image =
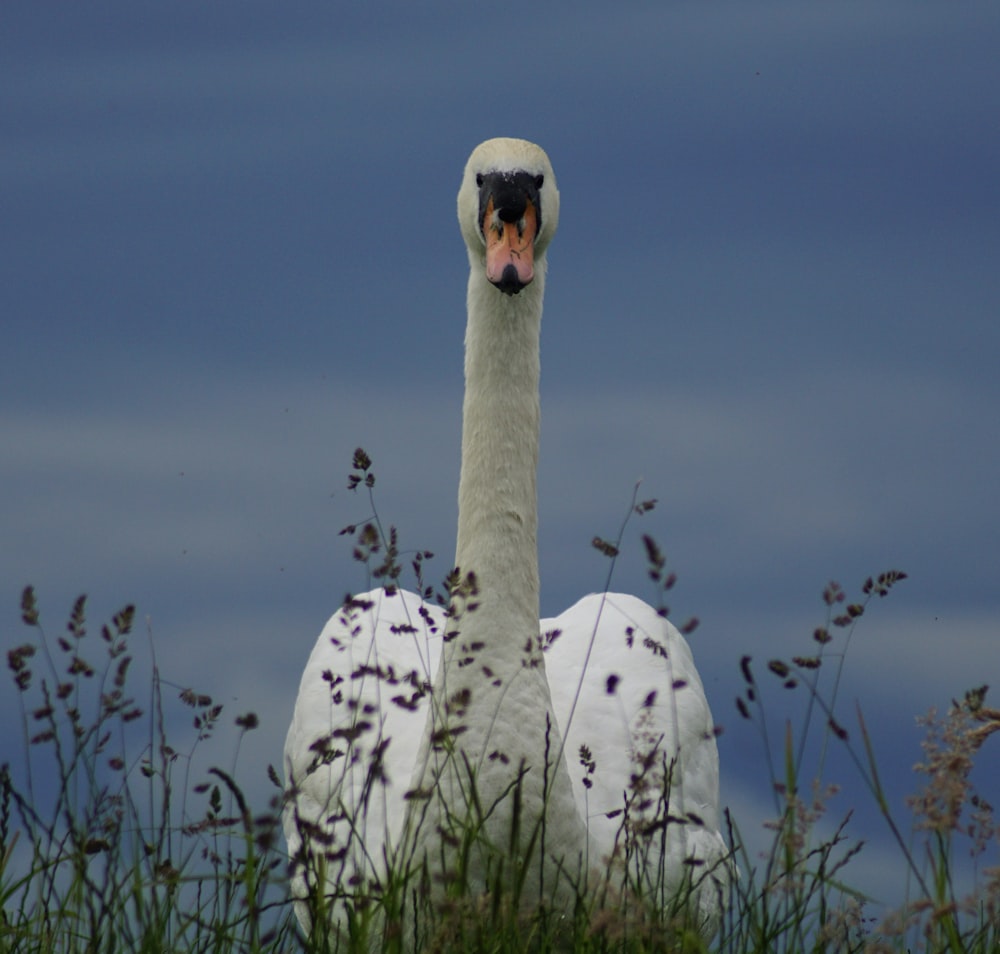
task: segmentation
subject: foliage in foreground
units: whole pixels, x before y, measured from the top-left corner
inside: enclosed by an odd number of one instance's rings
[[[34,592],[28,587],[22,597],[21,614],[32,635],[7,649],[8,668],[20,705],[20,724],[8,727],[23,738],[24,764],[0,766],[0,952],[155,951],[261,952],[404,949],[408,944],[393,915],[405,901],[405,878],[355,906],[346,937],[323,930],[327,900],[319,891],[309,900],[319,928],[305,939],[292,914],[278,818],[281,793],[261,812],[251,808],[237,779],[236,761],[191,780],[192,757],[210,742],[224,710],[209,697],[187,689],[167,703],[155,658],[141,706],[130,688],[134,607],[127,606],[90,638],[83,596],[72,607],[65,633],[53,638],[43,629]],[[757,729],[775,809],[767,852],[750,852],[735,819],[729,819],[729,837],[741,876],[732,883],[723,925],[708,949],[721,952],[939,952],[983,954],[1000,950],[1000,867],[986,866],[997,854],[998,831],[992,805],[972,784],[974,762],[982,745],[1000,726],[1000,711],[987,707],[985,687],[970,692],[945,713],[925,716],[924,760],[916,767],[920,783],[909,804],[914,818],[904,834],[880,781],[874,748],[860,709],[847,721],[836,708],[841,669],[851,635],[871,599],[883,596],[906,575],[891,571],[866,581],[856,601],[834,583],[823,592],[828,615],[805,655],[767,662],[767,679],[800,697],[799,715],[776,740],[767,688],[749,656],[739,661],[745,687],[736,703],[740,715]],[[527,917],[499,891],[487,897],[458,896],[422,909],[428,919],[420,946],[426,950],[544,951],[558,947],[589,951],[705,951],[704,942],[658,918],[633,897],[598,908],[583,898],[571,927]],[[842,748],[891,832],[915,889],[912,900],[877,923],[867,914],[865,897],[850,886],[850,862],[865,851],[850,835],[850,816],[830,827],[827,818],[826,754],[834,745]],[[398,578],[396,533],[383,534],[377,517],[352,530],[367,568]],[[179,704],[192,712],[193,732],[184,749],[167,742],[167,706]],[[655,542],[643,537],[652,572],[663,590],[671,585]],[[369,461],[351,479],[373,491]],[[622,534],[613,544],[597,539],[594,544],[614,562]],[[235,718],[241,734],[257,727],[253,713]],[[971,865],[975,883],[964,898],[957,887]]]
[[[266,890],[281,874],[274,810],[254,816],[231,773],[214,766],[205,780],[193,785],[188,773],[193,755],[213,736],[223,707],[189,689],[179,692],[179,703],[193,712],[193,736],[184,752],[167,742],[161,680],[154,662],[146,710],[132,697],[128,679],[134,657],[129,644],[136,611],[127,605],[100,629],[99,644],[88,638],[85,596],[75,600],[64,634],[52,640],[42,627],[34,590],[28,586],[22,594],[21,615],[36,637],[7,650],[7,663],[20,699],[24,765],[0,767],[0,951],[46,951],[277,950],[288,943],[289,928],[267,918]],[[253,713],[236,718],[241,733],[257,727]]]

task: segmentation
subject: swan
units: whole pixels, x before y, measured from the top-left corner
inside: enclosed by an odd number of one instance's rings
[[[726,847],[719,830],[719,766],[712,716],[689,647],[681,634],[645,602],[623,593],[590,594],[555,619],[539,620],[536,481],[539,435],[539,348],[547,249],[558,225],[559,195],[552,167],[543,149],[524,140],[501,138],[479,144],[467,162],[458,196],[458,217],[469,260],[462,443],[455,570],[447,609],[395,586],[348,598],[323,629],[305,667],[283,753],[288,792],[283,813],[297,915],[306,932],[311,927],[305,898],[319,878],[330,899],[330,919],[340,928],[347,922],[337,900],[383,888],[392,859],[413,859],[440,882],[458,878],[475,894],[497,887],[504,874],[503,856],[517,855],[521,897],[568,912],[580,891],[593,892],[645,852],[653,862],[648,870],[665,872],[664,900],[684,889],[702,933],[714,932],[726,879]]]

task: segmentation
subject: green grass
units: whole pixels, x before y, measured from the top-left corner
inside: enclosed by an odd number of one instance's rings
[[[249,805],[241,781],[236,749],[224,769],[192,770],[195,754],[214,745],[216,728],[233,718],[205,694],[167,689],[154,657],[149,682],[136,692],[131,644],[136,610],[128,605],[92,634],[84,596],[77,599],[59,636],[45,630],[33,589],[25,589],[20,610],[27,632],[7,647],[10,688],[20,701],[20,724],[7,727],[23,739],[23,762],[0,767],[0,952],[252,952],[397,950],[514,952],[523,950],[748,952],[936,952],[993,954],[1000,949],[1000,868],[986,866],[997,857],[998,833],[992,807],[971,781],[980,749],[1000,726],[1000,712],[986,706],[985,689],[971,691],[946,712],[924,716],[926,738],[906,821],[896,818],[879,777],[877,755],[860,708],[845,717],[837,699],[844,655],[862,615],[906,575],[892,572],[867,580],[854,600],[833,583],[824,591],[824,616],[802,655],[788,660],[734,660],[744,678],[737,709],[759,731],[763,791],[775,800],[767,852],[749,851],[737,819],[726,816],[737,878],[730,881],[722,926],[707,943],[691,928],[682,898],[664,898],[658,872],[645,869],[639,840],[599,896],[580,892],[568,917],[525,899],[525,872],[513,867],[503,844],[485,844],[483,819],[490,809],[475,798],[475,774],[469,771],[470,800],[456,833],[455,858],[486,857],[488,894],[469,891],[459,876],[442,892],[427,869],[400,853],[383,885],[344,887],[336,897],[315,889],[307,901],[316,929],[303,937],[289,901],[289,870],[279,820],[284,794],[277,771],[267,769],[274,794],[268,805]],[[849,757],[854,802],[869,801],[883,816],[914,889],[907,905],[874,921],[866,897],[850,885],[852,865],[865,851],[852,837],[850,819],[828,820],[828,757],[836,746]],[[351,530],[359,557],[378,581],[392,584],[404,575],[394,531],[384,533],[377,518]],[[801,695],[797,723],[787,722],[779,739],[769,729],[788,692]],[[672,584],[654,541],[644,536],[647,558],[664,591]],[[188,738],[168,741],[165,727],[177,711],[188,711],[192,725]],[[235,716],[240,737],[258,727],[256,714]],[[622,539],[594,542],[614,562]],[[415,561],[416,590],[425,591],[420,558]],[[956,885],[971,876],[975,887],[961,898]],[[343,931],[331,929],[331,907],[337,907]],[[535,824],[514,809],[514,824]],[[518,785],[505,795],[517,805]]]

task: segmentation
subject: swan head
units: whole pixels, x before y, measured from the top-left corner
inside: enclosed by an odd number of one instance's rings
[[[504,294],[515,295],[532,281],[558,224],[559,196],[552,167],[546,153],[536,145],[521,139],[495,138],[482,143],[473,151],[466,165],[458,197],[458,218],[473,268],[482,267],[488,281]]]

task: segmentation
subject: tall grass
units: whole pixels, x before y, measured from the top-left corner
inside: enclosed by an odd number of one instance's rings
[[[274,810],[253,814],[231,772],[214,766],[205,779],[192,780],[189,770],[195,751],[210,741],[223,709],[208,696],[187,689],[179,692],[174,703],[191,711],[193,732],[184,750],[167,741],[163,682],[155,662],[142,705],[136,701],[128,682],[134,657],[129,645],[135,618],[134,606],[126,606],[101,627],[96,641],[88,633],[85,596],[75,600],[64,633],[53,637],[44,628],[33,588],[22,593],[21,614],[33,637],[7,650],[8,668],[20,700],[20,734],[24,744],[24,763],[0,767],[0,951],[75,951],[264,950],[288,943],[289,925],[267,915],[268,885],[284,880]],[[236,718],[242,733],[255,729],[258,719],[251,713]]]
[[[84,596],[73,604],[63,632],[46,630],[33,588],[24,589],[20,610],[28,635],[12,640],[6,653],[12,692],[18,694],[19,721],[7,729],[21,738],[23,759],[0,767],[0,952],[166,951],[261,952],[353,950],[513,951],[517,950],[787,952],[935,952],[993,954],[1000,949],[1000,876],[997,821],[986,793],[975,790],[973,769],[982,747],[1000,727],[1000,711],[987,706],[985,686],[968,692],[945,712],[924,714],[924,750],[906,820],[899,817],[882,785],[875,746],[860,708],[845,716],[839,696],[843,659],[861,619],[906,576],[892,570],[865,581],[855,598],[833,583],[824,590],[824,614],[802,654],[786,660],[738,660],[744,684],[735,708],[758,735],[762,766],[761,789],[774,801],[766,852],[751,851],[737,818],[726,817],[737,877],[730,880],[722,925],[708,943],[685,923],[683,900],[657,894],[659,879],[636,840],[622,864],[622,877],[597,898],[581,893],[568,920],[523,904],[518,892],[526,877],[499,844],[488,845],[490,892],[432,890],[429,870],[398,854],[381,883],[327,892],[325,870],[312,871],[307,906],[315,928],[308,937],[298,927],[289,897],[289,871],[278,823],[283,798],[295,798],[272,767],[267,770],[275,793],[266,807],[248,805],[236,752],[203,773],[192,768],[195,753],[213,745],[215,731],[232,717],[207,694],[169,689],[153,656],[149,681],[135,689],[132,606],[126,606],[92,634]],[[875,918],[865,895],[850,885],[854,871],[864,862],[864,848],[851,834],[851,818],[828,819],[833,747],[848,755],[855,803],[874,805],[895,841],[913,888],[903,907]],[[412,576],[418,593],[435,598],[424,579],[426,554],[413,554],[405,567],[394,529],[385,531],[375,511],[349,530],[357,555],[376,583],[395,586]],[[473,776],[458,855],[483,849],[481,820],[491,807],[478,804]],[[642,543],[661,596],[674,584],[655,541],[647,535]],[[801,695],[797,718],[776,735],[772,728],[789,692]],[[166,736],[176,710],[188,711],[192,728],[182,743]],[[352,474],[352,486],[374,488],[369,464]],[[258,727],[256,714],[235,716],[240,737]],[[622,541],[594,541],[614,564]],[[451,579],[438,596],[447,605],[450,590],[470,582]],[[664,765],[662,797],[669,801],[670,765]],[[334,907],[342,930],[330,927]],[[516,783],[506,797],[519,799]]]

